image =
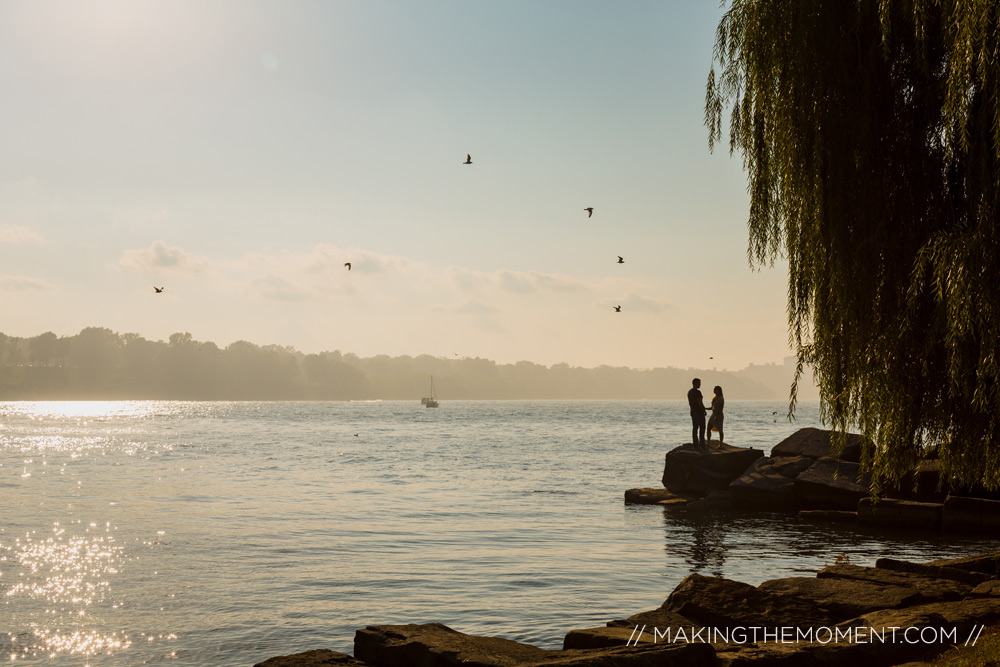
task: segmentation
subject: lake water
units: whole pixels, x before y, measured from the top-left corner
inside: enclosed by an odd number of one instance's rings
[[[702,514],[622,503],[626,488],[659,485],[665,451],[690,439],[686,401],[443,401],[437,410],[412,402],[355,403],[155,402],[0,403],[0,657],[14,664],[79,665],[250,665],[269,657],[320,647],[352,653],[354,630],[369,624],[441,622],[463,632],[500,636],[558,649],[566,632],[657,607],[686,574],[720,575],[754,584],[779,576],[810,575],[845,552],[855,564],[870,565],[880,556],[927,560],[996,548],[990,541],[907,533],[889,534],[766,514]],[[784,420],[785,402],[727,402],[727,442],[766,450],[802,426],[819,426],[818,404],[800,404],[795,425]]]

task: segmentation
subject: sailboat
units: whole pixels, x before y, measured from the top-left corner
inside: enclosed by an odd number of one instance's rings
[[[430,396],[422,398],[421,402],[425,407],[430,408],[437,408],[439,405],[437,399],[434,385],[433,376],[431,376],[431,381]]]

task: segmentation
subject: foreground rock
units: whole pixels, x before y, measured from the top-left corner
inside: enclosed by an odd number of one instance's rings
[[[993,578],[1000,560],[1000,551],[973,557],[920,564],[880,558],[875,568],[841,563],[824,568],[814,577],[790,577],[768,581],[756,586],[728,579],[692,574],[682,580],[659,608],[608,622],[604,627],[573,630],[566,635],[563,650],[548,650],[504,638],[467,635],[440,624],[376,625],[356,631],[354,657],[324,649],[270,659],[255,667],[507,667],[693,667],[703,665],[734,667],[783,667],[849,665],[857,667],[894,667],[913,660],[930,658],[956,644],[970,640],[987,625],[1000,623],[1000,579]]]
[[[458,667],[540,667],[544,666],[557,667],[694,667],[712,663],[714,652],[711,646],[703,644],[672,645],[661,643],[643,643],[638,646],[614,646],[589,650],[547,650],[505,639],[464,634],[437,623],[421,625],[394,625],[372,626],[357,631],[355,638],[355,653],[358,658],[375,667]]]
[[[427,667],[463,664],[468,666],[503,667],[540,662],[551,656],[553,652],[530,645],[502,638],[466,635],[439,623],[417,625],[387,625],[369,626],[356,632],[355,639],[355,657],[371,665],[389,667],[409,664]]]
[[[365,663],[346,654],[340,653],[325,649],[317,649],[300,653],[275,657],[254,665],[256,667],[368,667]]]

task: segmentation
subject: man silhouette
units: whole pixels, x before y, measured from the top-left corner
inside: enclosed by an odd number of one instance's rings
[[[693,426],[692,443],[695,447],[705,448],[706,423],[706,416],[707,410],[703,403],[703,397],[700,391],[701,380],[695,377],[692,381],[692,387],[687,394],[688,398]]]

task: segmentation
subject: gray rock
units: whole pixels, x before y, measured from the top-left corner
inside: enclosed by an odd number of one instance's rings
[[[356,632],[355,651],[358,658],[376,667],[523,667],[696,667],[714,662],[714,649],[708,644],[671,645],[663,643],[642,643],[638,646],[613,646],[580,650],[547,650],[506,639],[471,635],[458,632],[438,623],[371,626]]]
[[[821,521],[830,521],[846,523],[857,523],[859,514],[855,511],[837,510],[801,510],[797,513],[800,518]]]
[[[742,448],[726,444],[717,449],[702,450],[690,444],[684,444],[666,453],[662,481],[664,486],[676,494],[688,494],[702,497],[713,491],[725,490],[733,480],[741,476],[752,463],[763,456],[762,450]]]
[[[845,461],[856,463],[860,461],[863,439],[857,434],[848,434],[846,445],[838,457],[831,444],[831,431],[804,427],[771,448],[770,457],[799,456],[805,456],[815,459],[827,457],[833,457]]]
[[[960,600],[972,591],[972,586],[968,584],[922,574],[895,571],[870,567],[865,567],[848,564],[838,564],[825,567],[817,574],[817,578],[847,579],[892,586],[908,587],[916,591],[915,604]]]
[[[970,598],[965,600],[933,603],[918,605],[899,610],[882,610],[865,614],[858,618],[841,624],[845,627],[851,624],[860,624],[869,623],[871,627],[898,627],[903,628],[914,626],[931,625],[936,628],[955,629],[958,633],[959,642],[964,642],[975,629],[982,625],[993,625],[1000,621],[1000,598]],[[916,622],[915,618],[922,617],[932,619],[931,623]]]
[[[940,463],[937,458],[925,458],[919,462],[915,468],[907,473],[901,481],[898,489],[886,489],[886,495],[892,498],[912,500],[923,502],[944,502],[947,492],[946,488],[938,488],[941,480]]]
[[[660,488],[637,488],[627,490],[624,495],[624,502],[627,504],[685,504],[691,499],[677,495],[666,489]]]
[[[698,623],[662,606],[659,608],[635,614],[625,619],[615,620],[607,622],[607,627],[625,627],[632,628],[644,626],[663,629],[670,627],[702,627]]]
[[[730,510],[733,506],[733,499],[732,494],[728,491],[711,491],[705,498],[694,500],[685,506],[689,509],[699,511],[707,511]]]
[[[282,656],[274,657],[257,664],[253,667],[332,667],[336,666],[345,667],[370,667],[365,663],[346,654],[336,652],[326,649],[316,649],[299,653]]]
[[[355,657],[377,667],[397,667],[403,665],[418,665],[422,667],[451,667],[457,665],[468,667],[506,667],[543,661],[555,652],[503,638],[468,635],[454,630],[440,623],[387,625],[368,626],[355,632]]]
[[[847,579],[800,577],[790,577],[763,582],[758,588],[761,592],[777,598],[792,598],[800,600],[808,600],[838,622],[875,610],[911,606],[922,601],[919,590],[913,587],[892,585],[870,581]]]
[[[986,574],[993,578],[1000,572],[1000,550],[968,557],[952,559],[947,559],[931,561],[924,564],[929,566],[950,568]]]
[[[685,578],[666,600],[662,608],[675,612],[704,626],[723,628],[758,626],[769,627],[806,625],[811,626],[830,625],[849,616],[831,613],[828,609],[818,607],[813,599],[799,596],[785,592],[761,590],[748,584],[727,579],[693,574]]]
[[[544,662],[527,664],[521,667],[702,667],[715,664],[715,652],[712,646],[706,643],[674,644],[660,643],[642,643],[638,646],[611,647],[598,649],[557,651]]]
[[[939,530],[941,525],[943,505],[939,503],[928,503],[906,500],[884,498],[876,502],[870,497],[863,497],[858,504],[858,522],[864,524],[904,528],[911,528],[927,530]]]
[[[781,510],[793,510],[797,508],[797,501],[794,492],[794,478],[813,464],[814,459],[802,456],[761,457],[752,463],[742,475],[730,484],[729,489],[733,494],[734,501],[738,506],[756,509]]]
[[[945,530],[951,532],[970,532],[1000,535],[1000,501],[956,496],[948,496],[944,502],[943,525]]]
[[[1000,597],[1000,580],[992,580],[981,583],[969,593],[969,597]]]
[[[815,460],[811,466],[797,476],[794,482],[794,490],[796,497],[803,508],[816,509],[831,509],[853,511],[857,509],[859,500],[870,495],[871,477],[869,473],[861,473],[859,464],[841,461],[828,457]]]
[[[951,580],[975,586],[990,579],[990,575],[982,573],[944,565],[924,564],[913,563],[906,561],[888,558],[878,558],[875,563],[876,568],[908,573],[922,574],[926,576]],[[939,563],[948,561],[934,561]]]

